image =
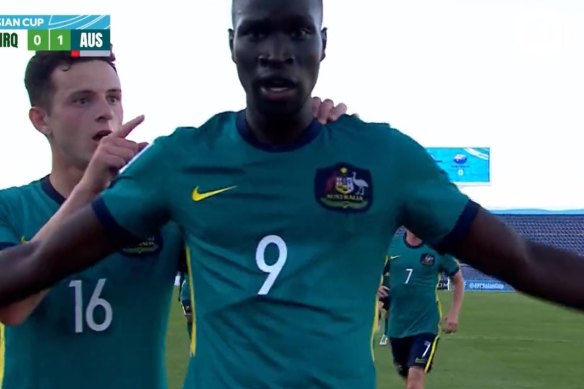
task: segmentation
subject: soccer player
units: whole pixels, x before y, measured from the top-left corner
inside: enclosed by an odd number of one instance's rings
[[[379,345],[384,346],[388,344],[389,336],[388,338],[389,324],[389,314],[391,303],[391,297],[389,292],[390,288],[389,256],[386,256],[386,260],[384,268],[382,280],[382,284],[378,292],[378,296],[380,301],[380,313],[382,317],[384,324],[384,330],[382,335],[380,339]]]
[[[2,328],[0,363],[1,388],[151,388],[155,389],[166,388],[165,349],[168,316],[175,277],[184,256],[184,245],[176,227],[170,224],[141,240],[130,242],[92,268],[73,275],[46,291],[0,310],[0,320],[9,326]],[[88,193],[78,205],[92,199],[97,189],[92,183],[91,176],[102,170],[122,167],[141,146],[123,138],[141,119],[130,122],[129,126],[121,127],[123,113],[121,85],[114,63],[115,58],[72,58],[66,53],[37,53],[28,63],[24,81],[32,104],[29,115],[33,126],[47,138],[52,151],[52,168],[49,175],[26,185],[0,191],[0,250],[41,236],[59,221],[59,215],[47,223],[71,193]],[[314,114],[321,119],[347,109],[343,106],[335,107],[331,100],[314,99]],[[92,166],[87,166],[93,154]]]
[[[398,372],[406,381],[406,389],[424,389],[425,375],[431,371],[438,344],[442,312],[436,292],[440,276],[443,272],[449,277],[454,288],[452,305],[442,324],[444,333],[453,333],[458,329],[459,314],[462,306],[464,294],[464,281],[458,263],[452,256],[439,254],[411,232],[406,229],[405,234],[396,238],[389,251],[390,293],[392,297],[389,319],[389,337],[395,366]]]
[[[192,336],[192,327],[193,323],[192,306],[190,288],[188,280],[188,277],[185,277],[181,283],[180,290],[180,295],[179,299],[183,310],[183,312],[187,322],[187,332],[190,340]]]
[[[157,140],[132,163],[96,201],[76,212],[45,238],[0,252],[0,305],[22,298],[96,263],[132,239],[146,237],[171,220],[182,230],[189,253],[191,285],[194,291],[194,347],[185,388],[283,387],[288,388],[375,388],[376,380],[371,348],[379,286],[386,253],[397,227],[405,226],[439,252],[451,254],[533,296],[584,310],[584,262],[576,254],[527,241],[458,190],[423,147],[406,135],[381,123],[369,123],[346,115],[325,126],[313,120],[310,96],[326,53],[327,31],[322,26],[323,8],[320,0],[233,0],[233,27],[228,34],[232,57],[246,95],[246,110],[217,114],[198,128],[185,127]],[[104,183],[111,180],[111,172],[104,170]]]
[[[0,310],[0,320],[5,323],[4,374],[0,388],[71,388],[75,387],[116,388],[138,387],[158,389],[166,387],[164,347],[173,283],[184,249],[176,226],[168,225],[145,238],[125,245],[95,267],[69,277],[48,290],[21,302]],[[78,184],[101,139],[121,127],[123,116],[121,84],[114,65],[115,58],[72,58],[66,53],[37,53],[29,62],[25,74],[25,84],[31,104],[29,115],[32,124],[49,141],[52,157],[52,168],[50,174],[29,184],[0,191],[0,249],[42,236],[42,227],[47,223]],[[140,146],[127,140],[120,140],[131,149],[130,157]],[[95,155],[98,159],[108,157],[107,148],[102,148],[102,152]],[[120,158],[118,168],[128,161]]]

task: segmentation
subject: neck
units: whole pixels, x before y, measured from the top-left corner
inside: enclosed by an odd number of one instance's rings
[[[291,144],[298,140],[309,126],[313,119],[312,108],[310,101],[308,101],[299,112],[293,115],[266,115],[261,113],[256,109],[252,108],[248,105],[246,112],[246,118],[251,132],[259,142],[268,144],[281,145]]]
[[[409,233],[406,233],[406,240],[409,245],[413,246],[417,246],[421,244],[422,244],[422,240],[419,238]]]
[[[66,198],[70,195],[74,188],[79,182],[84,174],[84,170],[78,168],[59,159],[53,153],[52,164],[52,169],[49,178],[51,184],[59,194]]]

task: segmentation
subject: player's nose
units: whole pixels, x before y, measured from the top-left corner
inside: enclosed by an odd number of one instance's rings
[[[294,63],[294,57],[292,49],[286,37],[276,35],[266,40],[266,41],[261,54],[258,56],[259,64],[264,67],[273,66],[279,66]]]
[[[114,119],[115,113],[113,107],[106,98],[100,98],[96,104],[95,108],[96,112],[95,111],[97,121],[108,121]]]

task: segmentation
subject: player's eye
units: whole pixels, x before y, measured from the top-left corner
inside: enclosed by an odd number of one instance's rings
[[[307,38],[310,33],[310,31],[306,29],[302,28],[303,29],[295,29],[292,31],[291,32],[291,37],[296,40],[302,40],[307,39]]]
[[[264,38],[265,38],[266,34],[262,29],[254,29],[249,31],[248,36],[251,40],[256,41],[258,41]]]
[[[89,101],[90,100],[86,97],[78,97],[80,98],[75,98],[73,102],[78,105],[84,105],[88,103]]]
[[[121,99],[117,96],[108,96],[107,99],[109,103],[113,104],[118,103]]]

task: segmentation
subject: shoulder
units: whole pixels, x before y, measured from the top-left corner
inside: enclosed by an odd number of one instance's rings
[[[397,154],[407,156],[413,153],[422,153],[427,154],[426,150],[416,141],[410,136],[398,129],[385,122],[366,122],[353,115],[343,115],[336,121],[326,125],[329,129],[335,132],[345,133],[353,139],[358,139],[373,147],[382,147],[386,152],[390,150],[393,155]]]
[[[201,140],[201,138],[206,138],[211,139],[221,134],[225,130],[235,128],[237,117],[237,113],[232,111],[226,111],[212,116],[199,126],[179,126],[169,135],[156,139],[158,141],[163,139],[163,142],[180,144],[182,142],[193,140]]]
[[[18,186],[14,186],[3,189],[0,190],[0,206],[8,206],[12,207],[29,197],[29,195],[37,191],[41,184],[41,179],[35,180],[27,184]]]

